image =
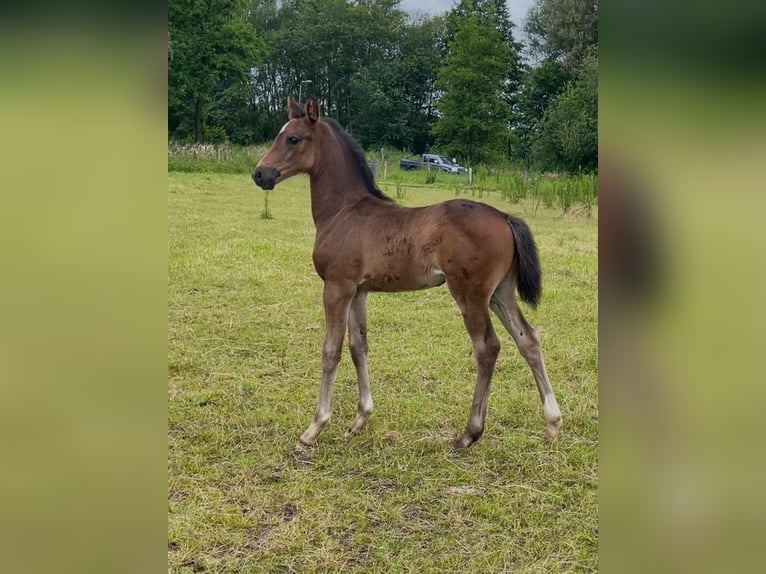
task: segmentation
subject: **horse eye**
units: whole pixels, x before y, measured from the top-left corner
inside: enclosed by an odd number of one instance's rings
[[[287,139],[288,143],[294,145],[298,143],[299,143],[300,139],[298,136],[296,136],[292,135],[294,136],[289,136]]]

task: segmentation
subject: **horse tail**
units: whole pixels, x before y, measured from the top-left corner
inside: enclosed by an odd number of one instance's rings
[[[522,219],[507,215],[507,221],[513,235],[515,244],[515,255],[518,260],[518,273],[517,288],[521,298],[535,309],[542,293],[541,272],[536,243],[528,226]]]

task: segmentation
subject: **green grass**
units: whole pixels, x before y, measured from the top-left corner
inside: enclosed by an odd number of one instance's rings
[[[335,387],[332,417],[309,463],[294,460],[291,450],[312,417],[318,389],[323,328],[320,281],[312,269],[311,252],[314,236],[306,177],[296,177],[279,186],[270,196],[271,219],[262,219],[263,197],[246,175],[170,173],[169,178],[169,352],[168,570],[174,572],[337,572],[382,573],[409,572],[593,572],[597,570],[597,226],[594,219],[541,206],[529,222],[539,246],[544,275],[544,293],[539,310],[524,313],[541,334],[547,366],[565,420],[558,442],[550,446],[543,443],[544,422],[532,375],[497,320],[496,327],[503,344],[489,402],[485,435],[467,451],[450,455],[448,446],[464,429],[473,390],[474,364],[459,314],[445,287],[412,293],[372,294],[368,300],[369,363],[375,410],[367,427],[357,437],[343,437],[356,411],[356,389],[353,365],[345,349]],[[411,187],[401,202],[412,207],[454,197],[455,190]],[[522,216],[532,203],[511,204],[498,193],[487,193],[481,200]]]

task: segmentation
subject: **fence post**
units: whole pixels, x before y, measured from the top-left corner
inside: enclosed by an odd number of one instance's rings
[[[388,161],[386,160],[384,160],[384,171],[383,180],[385,180],[387,179]]]
[[[472,169],[470,166],[468,169],[468,185],[472,185]]]

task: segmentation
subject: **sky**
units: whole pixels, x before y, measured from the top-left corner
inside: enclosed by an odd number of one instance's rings
[[[458,0],[401,0],[401,7],[408,12],[420,11],[435,14],[446,12],[456,4]],[[534,0],[507,0],[510,17],[516,25],[515,34],[516,38],[520,39],[523,26],[523,21],[530,7],[534,4]]]

